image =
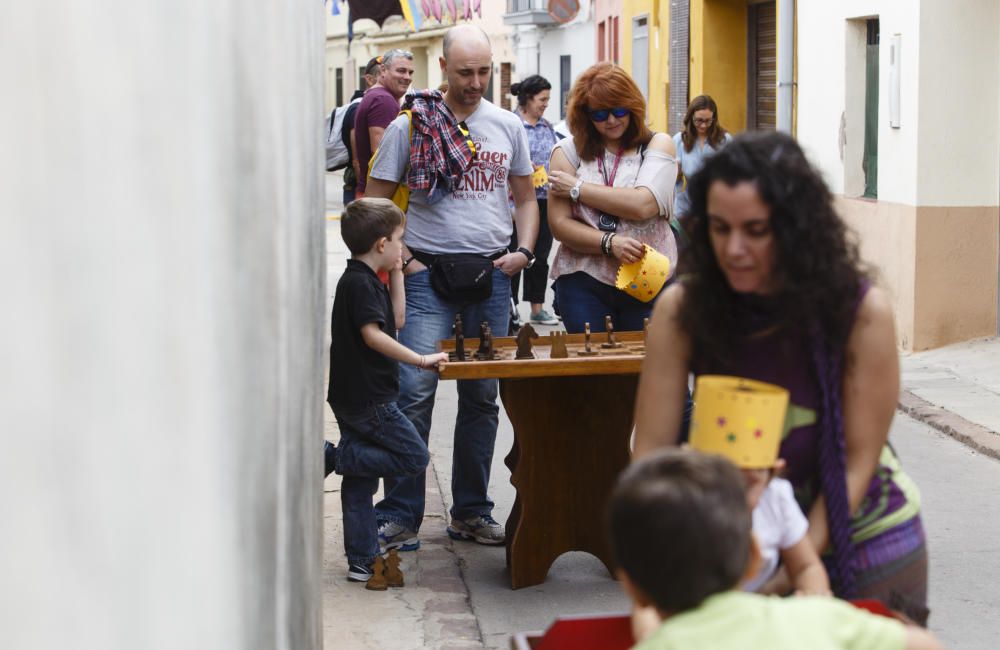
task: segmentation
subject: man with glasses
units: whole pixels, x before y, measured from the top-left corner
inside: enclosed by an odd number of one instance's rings
[[[451,337],[456,314],[460,314],[472,337],[481,323],[487,322],[496,336],[507,333],[510,289],[509,277],[531,264],[540,217],[531,178],[533,170],[526,136],[519,117],[483,99],[493,67],[490,40],[480,28],[466,24],[453,27],[446,33],[440,65],[449,85],[444,95],[418,92],[410,103],[416,117],[418,102],[426,106],[428,118],[441,120],[445,133],[440,134],[445,152],[474,153],[445,192],[415,188],[435,161],[421,162],[419,146],[410,139],[433,137],[419,129],[410,137],[410,120],[403,114],[389,125],[368,179],[367,196],[391,198],[400,182],[407,182],[410,190],[403,255],[406,301],[405,325],[400,331],[400,342],[423,355],[434,351],[439,340]],[[497,379],[458,381],[458,411],[454,432],[451,522],[447,531],[452,538],[497,545],[505,542],[504,527],[492,518],[493,503],[487,493],[498,423]],[[412,478],[385,480],[385,499],[376,506],[382,547],[413,551],[419,546],[418,533],[424,513],[425,474]],[[444,297],[432,287],[429,270],[441,255],[462,253],[492,260],[491,295],[476,301]],[[429,438],[438,373],[400,368],[400,407],[426,442]],[[508,187],[515,200],[514,218],[519,238],[517,251],[507,251],[512,232]]]
[[[399,113],[400,100],[406,93],[412,81],[414,70],[412,52],[397,49],[392,49],[376,59],[378,65],[377,82],[367,90],[357,110],[355,118],[355,139],[358,167],[358,174],[355,192],[356,199],[364,196],[366,187],[368,166],[373,152],[378,148],[386,128]]]

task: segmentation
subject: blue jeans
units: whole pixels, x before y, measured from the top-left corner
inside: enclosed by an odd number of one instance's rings
[[[649,318],[655,301],[642,302],[611,285],[605,284],[584,272],[581,271],[561,276],[555,281],[554,287],[558,297],[559,306],[564,325],[568,333],[584,333],[584,324],[590,322],[591,330],[596,334],[605,330],[605,316],[610,314],[615,331],[643,331],[643,318]]]
[[[494,505],[487,492],[498,424],[498,381],[494,379],[457,381],[458,411],[455,424],[452,470],[452,518],[467,519],[491,513]],[[398,333],[402,344],[420,354],[434,353],[439,340],[453,337],[454,316],[461,313],[465,334],[471,338],[478,337],[480,323],[487,320],[495,336],[507,335],[510,293],[509,277],[499,270],[493,269],[493,296],[481,302],[468,305],[450,303],[440,298],[430,286],[429,271],[423,270],[405,277],[406,307],[405,325]],[[416,477],[385,479],[385,498],[375,506],[378,521],[391,521],[418,532],[422,522],[425,506],[425,473],[421,472]],[[411,420],[425,444],[429,439],[438,375],[403,363],[400,369],[400,409]]]
[[[604,284],[583,271],[559,276],[554,286],[564,326],[569,333],[584,333],[584,324],[589,322],[593,333],[597,335],[605,330],[605,316],[610,314],[615,331],[643,331],[644,319],[650,317],[656,299],[644,303],[611,285]],[[693,404],[689,390],[683,414],[679,442],[687,442]],[[672,283],[672,279],[664,285],[663,290]]]
[[[337,449],[336,471],[343,476],[341,487],[345,550],[349,564],[369,565],[379,551],[377,525],[372,499],[378,487],[379,478],[409,476],[424,472],[429,460],[428,448],[412,424],[394,402],[379,404],[372,404],[358,410],[333,409],[342,435]]]

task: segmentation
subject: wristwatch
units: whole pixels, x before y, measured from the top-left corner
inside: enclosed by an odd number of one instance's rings
[[[520,247],[515,251],[521,253],[525,255],[528,260],[528,265],[524,268],[531,268],[535,261],[535,256],[532,251],[524,247]]]
[[[569,191],[569,195],[572,201],[577,202],[579,199],[580,193],[580,189],[583,183],[583,179],[578,179],[576,183]]]

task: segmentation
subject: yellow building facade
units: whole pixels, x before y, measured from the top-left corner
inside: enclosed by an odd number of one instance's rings
[[[738,132],[750,128],[773,128],[778,35],[776,15],[782,3],[774,0],[762,2],[743,0],[689,0],[687,23],[681,27],[688,39],[686,85],[688,99],[704,94],[712,95],[719,107],[720,121],[729,131]],[[668,99],[670,95],[670,53],[671,33],[670,0],[623,0],[622,23],[623,67],[634,74],[635,46],[645,42],[648,48],[648,115],[651,127],[659,131],[668,129]],[[648,41],[644,41],[639,33],[643,19],[647,19]]]

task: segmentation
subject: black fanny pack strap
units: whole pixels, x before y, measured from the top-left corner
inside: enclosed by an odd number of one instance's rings
[[[410,248],[410,253],[415,259],[428,268],[434,265],[440,255],[425,252]],[[501,250],[490,254],[483,255],[483,256],[492,260],[496,260],[506,254],[507,250]]]
[[[415,259],[425,266],[432,267],[438,256],[436,255],[410,248],[410,252]]]

